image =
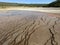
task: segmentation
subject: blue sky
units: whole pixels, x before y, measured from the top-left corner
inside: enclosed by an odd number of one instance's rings
[[[16,3],[14,2],[19,3],[49,3],[55,0],[0,0],[0,2],[12,2]]]

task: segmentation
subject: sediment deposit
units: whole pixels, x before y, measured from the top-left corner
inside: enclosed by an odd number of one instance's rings
[[[58,17],[54,16],[51,16],[51,13],[50,15],[46,13],[36,12],[28,12],[28,11],[24,13],[23,11],[23,15],[21,11],[20,13],[22,14],[14,15],[11,13],[4,12],[6,13],[4,14],[8,14],[10,15],[6,15],[0,16],[0,45],[60,45],[60,17],[56,16]]]

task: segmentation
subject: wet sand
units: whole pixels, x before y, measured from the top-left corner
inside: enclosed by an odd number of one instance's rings
[[[36,12],[32,11],[16,11],[12,10],[14,11],[7,11],[3,13],[4,12],[0,12],[0,45],[60,45],[60,17],[59,16],[60,14],[46,13],[40,12],[34,11]]]

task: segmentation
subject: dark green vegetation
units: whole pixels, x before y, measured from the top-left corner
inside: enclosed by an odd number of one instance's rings
[[[40,7],[47,6],[47,4],[20,4],[17,6],[23,6],[34,7]]]
[[[17,7],[19,6],[30,7],[43,7],[48,5],[46,4],[26,4],[14,3],[10,3],[4,2],[0,2],[0,7],[4,8],[7,7],[12,7],[10,6],[15,7],[13,6]]]
[[[60,7],[60,0],[57,0],[53,2],[48,5],[50,7]]]

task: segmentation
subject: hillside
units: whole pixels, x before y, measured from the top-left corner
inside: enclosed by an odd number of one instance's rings
[[[53,2],[48,5],[50,7],[60,7],[60,1],[55,1]]]

